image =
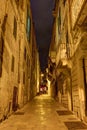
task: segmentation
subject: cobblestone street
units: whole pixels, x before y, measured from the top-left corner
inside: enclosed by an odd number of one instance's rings
[[[87,126],[84,124],[80,122],[80,120],[75,117],[72,113],[68,111],[56,101],[54,99],[44,95],[40,96],[35,97],[31,102],[30,102],[21,109],[17,111],[7,119],[0,124],[0,130],[69,130],[85,130],[83,129],[87,130]]]

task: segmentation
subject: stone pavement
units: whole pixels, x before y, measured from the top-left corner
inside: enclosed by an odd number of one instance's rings
[[[32,101],[27,104],[21,109],[16,112],[7,119],[0,124],[0,130],[87,130],[87,126],[84,124],[69,111],[68,111],[60,104],[52,98],[44,95],[40,96],[38,96],[33,99]]]

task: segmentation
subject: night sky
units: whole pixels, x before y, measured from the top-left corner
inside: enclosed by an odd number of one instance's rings
[[[52,30],[53,20],[52,11],[54,8],[54,0],[30,0],[31,4],[32,13],[33,17],[33,20],[35,28],[36,37],[37,45],[39,53],[39,57],[40,61],[41,71],[44,71],[48,64],[48,56],[49,50],[51,39]]]

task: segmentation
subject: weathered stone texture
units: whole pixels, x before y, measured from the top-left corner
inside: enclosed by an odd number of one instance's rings
[[[4,0],[0,1],[0,37],[1,39],[1,35],[4,40],[3,58],[2,67],[2,74],[0,78],[0,120],[5,118],[4,117],[4,116],[8,116],[10,114],[19,107],[21,107],[30,100],[30,91],[34,91],[33,90],[30,90],[31,70],[32,56],[32,40],[30,41],[28,41],[26,31],[27,10],[27,3],[28,5],[29,10],[30,14],[31,22],[32,23],[31,11],[30,10],[30,5],[29,1],[26,0],[24,3],[24,7],[23,9],[16,5],[15,1],[11,0]],[[32,31],[32,24],[31,25],[31,32],[30,38],[35,35]],[[36,93],[36,86],[35,88],[35,95]],[[36,44],[36,41],[34,41],[34,44]],[[4,25],[3,27],[2,29],[2,25]],[[35,49],[36,51],[36,47],[35,45]],[[25,49],[26,47],[26,51],[25,53]],[[34,56],[36,54],[35,52]],[[6,20],[5,18],[6,15]],[[36,72],[36,67],[35,70]]]

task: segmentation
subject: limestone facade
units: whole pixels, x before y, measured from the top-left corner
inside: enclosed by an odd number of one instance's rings
[[[68,11],[69,13],[68,9],[69,11],[68,1],[65,1],[61,0],[63,1],[58,1],[58,8],[57,8],[55,20],[56,28],[55,35],[56,33],[56,41],[55,39],[56,43],[55,42],[56,46],[56,78],[58,95],[58,99],[60,103],[61,103],[70,110],[72,109],[72,105],[71,88],[71,61],[70,56],[71,58],[71,54],[70,50],[71,46],[68,36],[69,36],[69,16]]]
[[[4,0],[0,2],[0,120],[2,120],[4,119],[8,116],[14,111],[21,107],[30,100],[32,88],[30,87],[31,85],[31,78],[32,72],[31,70],[33,61],[33,57],[32,54],[34,50],[35,53],[33,54],[37,54],[35,37],[34,36],[35,34],[33,30],[32,16],[30,8],[30,1],[28,0],[18,0],[20,1],[14,0]],[[33,46],[35,46],[33,51],[32,43],[33,41]],[[31,95],[33,96],[37,93],[36,92],[35,90],[35,94]],[[36,60],[37,57],[36,56],[34,60]]]
[[[78,115],[76,116],[79,116],[83,121],[87,115],[87,92],[86,88],[87,84],[87,68],[86,66],[87,62],[86,58],[87,60],[87,41],[86,43],[87,39],[87,26],[86,28],[87,24],[87,12],[86,14],[87,8],[87,1],[83,0],[84,1],[79,1],[79,4],[78,1],[73,2],[71,6],[71,10],[72,14],[73,17],[71,17],[71,21],[72,25],[71,23],[72,33],[72,94],[74,98],[73,99],[73,108],[74,112]],[[76,3],[77,3],[75,7],[74,4]],[[76,15],[74,11],[76,10]]]
[[[71,110],[79,117],[83,120],[84,120],[87,114],[87,88],[86,90],[87,82],[87,66],[86,68],[87,62],[87,41],[87,12],[86,14],[87,8],[87,1],[85,0],[78,1],[78,0],[73,1],[65,0],[59,0],[58,3],[58,12],[56,18],[56,43],[54,44],[57,44],[56,55],[56,72],[58,83],[58,96],[59,102],[62,102],[67,108]]]

